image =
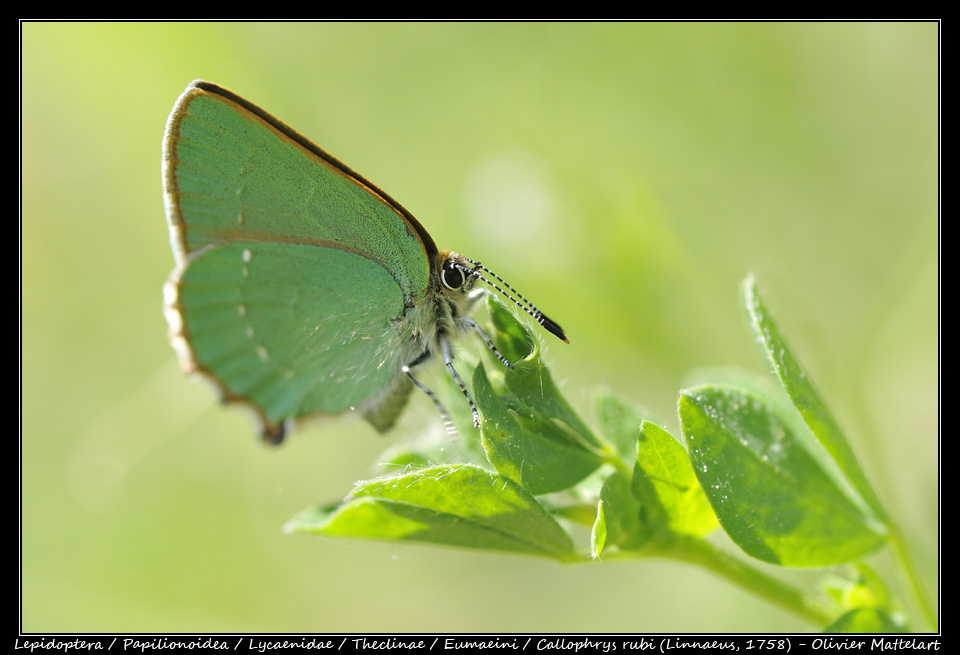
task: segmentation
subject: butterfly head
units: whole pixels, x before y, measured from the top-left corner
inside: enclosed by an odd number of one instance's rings
[[[479,262],[449,250],[440,254],[439,280],[444,293],[467,297],[473,289],[478,279],[527,313],[545,329],[565,342],[570,343],[563,329],[501,278]]]

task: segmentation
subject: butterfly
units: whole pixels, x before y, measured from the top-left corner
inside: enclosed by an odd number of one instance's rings
[[[476,332],[507,367],[512,367],[469,313],[480,295],[492,289],[515,303],[548,331],[569,344],[563,329],[479,262],[451,250],[440,251],[425,228],[394,199],[309,140],[256,105],[218,85],[196,79],[179,97],[167,122],[163,140],[162,172],[165,208],[176,266],[163,290],[170,339],[185,370],[201,373],[215,382],[224,402],[250,406],[259,418],[263,439],[279,444],[296,419],[356,410],[381,433],[393,427],[415,385],[427,393],[447,417],[436,396],[414,376],[415,368],[438,355],[470,405],[475,426],[480,427],[480,415],[454,365],[453,339],[462,332]]]

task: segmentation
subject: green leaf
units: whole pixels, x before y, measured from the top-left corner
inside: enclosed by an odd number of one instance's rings
[[[701,537],[715,529],[719,523],[696,476],[685,449],[677,439],[663,428],[649,421],[643,421],[641,428],[636,469],[633,483],[638,497],[651,496],[642,502],[658,507],[665,526],[674,532]]]
[[[789,427],[789,421],[781,418],[771,406],[739,389],[706,385],[680,394],[679,409],[682,429],[696,475],[725,531],[747,554],[762,560],[788,566],[824,566],[852,560],[883,547],[886,536],[885,528],[840,490]]]
[[[645,521],[661,530],[702,537],[717,527],[717,519],[704,494],[695,475],[684,447],[679,440],[659,425],[643,419],[641,413],[613,396],[605,393],[599,396],[597,405],[602,435],[625,454],[630,452],[634,471],[632,481],[633,494],[645,509]]]
[[[532,413],[544,418],[552,419],[567,427],[570,434],[582,443],[585,448],[602,449],[601,443],[589,428],[578,416],[555,385],[548,369],[539,358],[524,360],[514,365],[514,368],[505,372],[504,377],[508,387],[518,400],[526,406]]]
[[[573,544],[569,536],[549,513],[528,493],[508,479],[472,465],[441,465],[400,475],[358,483],[344,503],[333,512],[321,509],[303,512],[288,523],[288,531],[305,532],[322,535],[418,542],[529,554],[567,561],[573,559]]]
[[[626,461],[632,464],[636,462],[638,440],[640,435],[640,425],[643,419],[642,414],[613,395],[608,392],[600,392],[596,398],[596,413],[600,427],[600,432],[617,450]]]
[[[499,351],[510,363],[516,363],[531,357],[536,357],[539,353],[538,341],[501,301],[492,294],[487,294],[486,299],[491,321],[494,328],[492,336]]]
[[[607,530],[607,515],[605,506],[603,500],[599,500],[596,519],[591,532],[591,555],[594,559],[598,558],[604,549],[606,544]]]
[[[656,534],[666,541],[671,541],[676,533],[701,537],[717,527],[717,519],[701,488],[682,444],[666,430],[651,422],[643,420],[638,411],[609,394],[599,395],[597,404],[602,434],[621,451],[632,454],[633,464],[631,477],[617,471],[605,480],[598,506],[592,543],[594,558],[607,546],[614,545],[624,549],[639,549]]]
[[[777,377],[806,424],[825,449],[830,454],[859,495],[882,521],[887,521],[887,516],[844,434],[787,343],[758,293],[753,276],[746,279],[743,285],[745,300],[753,328],[759,337]]]
[[[509,309],[493,296],[489,296],[488,305],[494,327],[494,340],[501,352],[513,362],[513,368],[504,371],[505,382],[518,401],[539,417],[556,421],[568,427],[573,435],[588,447],[601,449],[600,442],[569,404],[556,386],[548,369],[539,357],[539,343],[516,318]],[[508,352],[515,356],[525,355],[519,359],[512,359]]]
[[[641,523],[641,504],[631,491],[631,482],[620,471],[615,471],[604,481],[597,508],[597,516],[591,533],[591,555],[595,558],[599,556],[607,546],[618,546],[625,549],[638,549],[650,539],[651,531]]]
[[[481,437],[487,458],[496,471],[521,485],[532,494],[543,494],[567,489],[586,477],[600,466],[602,460],[598,454],[586,448],[565,426],[533,412],[511,397],[501,398],[494,391],[482,364],[476,368],[473,383],[476,401],[481,413]],[[511,410],[507,402],[518,408]]]

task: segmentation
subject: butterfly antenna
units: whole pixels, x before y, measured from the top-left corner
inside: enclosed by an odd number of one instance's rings
[[[460,255],[462,259],[473,264],[472,268],[457,264],[453,264],[469,274],[483,281],[526,312],[545,329],[567,343],[570,343],[562,328],[555,322],[544,314],[533,304],[502,278],[479,262]],[[481,270],[499,282],[503,287],[481,275]],[[508,293],[504,287],[514,294]]]

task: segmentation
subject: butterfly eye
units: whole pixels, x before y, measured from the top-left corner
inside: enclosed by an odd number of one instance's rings
[[[459,289],[464,283],[465,279],[464,272],[460,269],[448,264],[446,264],[442,270],[440,276],[442,284],[447,288],[451,290]]]

